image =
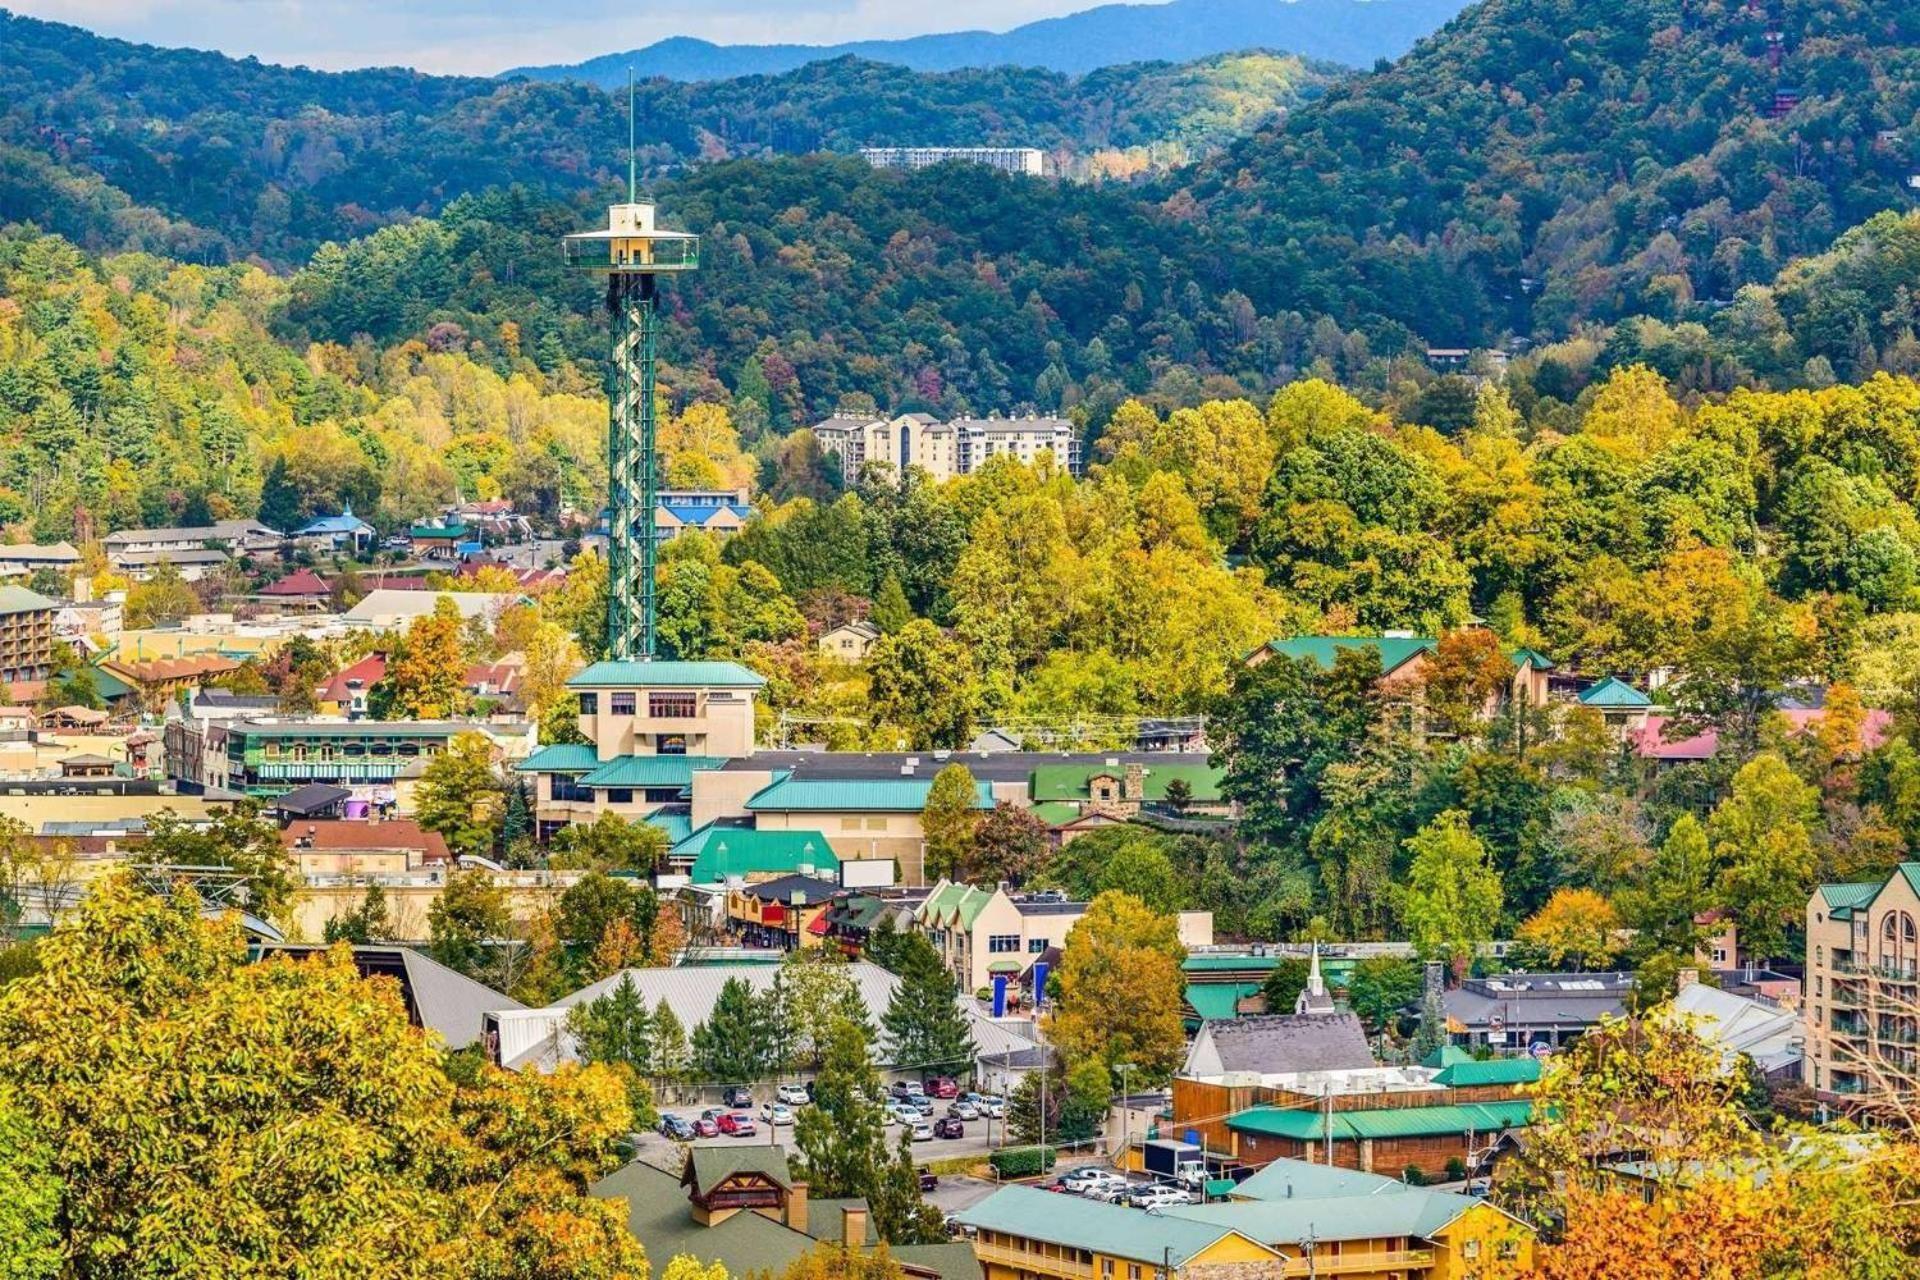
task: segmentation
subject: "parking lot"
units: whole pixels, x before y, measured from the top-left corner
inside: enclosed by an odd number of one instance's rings
[[[957,1139],[933,1139],[914,1142],[912,1146],[916,1162],[922,1164],[965,1156],[984,1158],[993,1147],[1007,1144],[1004,1126],[1000,1120],[963,1121],[965,1136]],[[776,1128],[759,1119],[756,1111],[756,1129],[754,1135],[738,1137],[725,1136],[697,1138],[692,1145],[715,1146],[750,1145],[754,1143],[792,1145],[792,1125],[783,1125]],[[683,1144],[674,1144],[656,1132],[646,1135],[648,1141],[641,1153],[647,1159],[646,1150],[656,1146],[662,1150]],[[664,1109],[691,1121],[698,1116],[702,1107],[674,1108]],[[889,1123],[887,1130],[889,1143],[897,1142],[901,1126]],[[935,1116],[945,1114],[942,1103]]]

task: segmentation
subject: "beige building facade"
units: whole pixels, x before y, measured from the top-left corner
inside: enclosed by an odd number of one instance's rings
[[[1808,903],[1806,922],[1807,950],[1804,1000],[1807,1083],[1823,1100],[1841,1103],[1898,1100],[1910,1104],[1920,1097],[1920,863],[1908,862],[1883,881],[1819,886]]]

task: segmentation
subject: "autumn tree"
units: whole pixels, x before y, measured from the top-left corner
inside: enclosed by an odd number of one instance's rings
[[[467,659],[464,637],[464,624],[458,608],[449,596],[437,596],[432,613],[412,619],[402,642],[396,646],[382,680],[381,701],[394,718],[430,720],[450,718],[465,708]]]
[[[800,948],[788,953],[781,963],[771,991],[783,1037],[781,1067],[792,1070],[811,1070],[819,1067],[833,1024],[850,1020],[870,1034],[866,1006],[847,964],[840,956],[823,948]]]
[[[931,622],[916,619],[895,633],[881,637],[868,655],[871,725],[900,731],[909,750],[964,747],[972,731],[976,710],[971,663],[963,645],[941,633]]]
[[[440,894],[429,904],[429,954],[437,961],[478,980],[487,981],[504,969],[502,952],[512,947],[512,917],[507,893],[486,870],[476,869],[450,873]]]
[[[1691,955],[1704,934],[1695,918],[1713,904],[1713,858],[1705,829],[1692,814],[1683,814],[1676,819],[1640,876],[1621,890],[1617,904],[1623,920],[1635,930],[1634,951],[1639,956],[1663,951]]]
[[[1424,676],[1425,710],[1433,731],[1460,738],[1477,731],[1491,704],[1506,692],[1513,678],[1514,666],[1495,635],[1485,628],[1463,628],[1443,634],[1426,662]]]
[[[925,865],[929,874],[956,880],[967,879],[974,855],[976,830],[980,820],[976,811],[978,800],[976,784],[970,771],[962,764],[952,763],[943,767],[930,784],[921,817],[925,849]]]
[[[1038,872],[1051,851],[1050,831],[1045,822],[1029,809],[1002,801],[979,817],[974,832],[971,870],[985,882],[1020,885]]]
[[[1412,860],[1401,909],[1411,938],[1421,956],[1449,961],[1457,972],[1464,972],[1478,945],[1492,938],[1499,921],[1503,895],[1500,877],[1489,861],[1487,849],[1469,827],[1465,813],[1449,809],[1404,842]]]
[[[1579,971],[1605,964],[1616,953],[1619,918],[1608,900],[1592,889],[1557,889],[1545,905],[1517,929],[1517,938],[1540,948],[1550,965]]]
[[[615,1206],[585,1196],[587,1186],[617,1163],[612,1144],[630,1122],[624,1089],[602,1069],[566,1067],[552,1077],[482,1066],[456,1084],[435,1041],[410,1023],[399,989],[389,981],[362,979],[343,950],[301,961],[283,955],[251,963],[236,919],[207,919],[194,896],[158,897],[117,876],[103,880],[46,943],[52,963],[0,992],[0,1096],[46,1145],[25,1169],[30,1200],[0,1195],[0,1218],[34,1212],[40,1197],[57,1188],[59,1252],[105,1277],[168,1273],[206,1278],[287,1273],[402,1277],[536,1275],[562,1280],[641,1280],[646,1259]],[[0,1184],[24,1170],[9,1159]],[[0,1146],[14,1138],[0,1120]]]
[[[494,764],[495,749],[489,738],[477,732],[462,732],[449,739],[444,749],[429,760],[414,793],[414,813],[421,827],[440,833],[455,856],[484,855],[493,852],[497,819],[503,798],[502,784]]]
[[[227,868],[240,882],[237,899],[255,914],[267,919],[284,919],[300,886],[297,871],[276,827],[262,815],[260,803],[251,801],[219,808],[208,822],[189,822],[167,809],[149,819],[144,855],[151,862],[168,866]]]
[[[1135,1067],[1131,1083],[1150,1088],[1169,1079],[1184,1058],[1185,1038],[1180,1009],[1185,986],[1180,967],[1186,955],[1173,916],[1155,913],[1137,898],[1116,891],[1098,895],[1069,933],[1057,974],[1059,997],[1049,1026],[1054,1040],[1069,1067],[1090,1059],[1111,1068],[1124,1061]]]
[[[1819,864],[1812,828],[1818,813],[1818,790],[1800,779],[1780,757],[1765,753],[1746,763],[1734,777],[1728,797],[1715,809],[1705,828],[1719,872],[1718,897],[1737,920],[1743,946],[1759,959],[1783,953],[1787,931],[1801,919]]]

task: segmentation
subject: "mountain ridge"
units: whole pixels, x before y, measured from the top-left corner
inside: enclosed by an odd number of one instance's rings
[[[1187,62],[1217,54],[1266,48],[1358,68],[1397,56],[1463,9],[1463,0],[1170,0],[1162,4],[1111,4],[1020,25],[1005,32],[977,30],[831,44],[726,45],[687,36],[670,37],[636,50],[610,53],[578,63],[518,67],[501,73],[502,79],[579,80],[609,88],[624,83],[627,74],[697,81],[786,72],[809,63],[845,56],[904,66],[919,72],[1002,66],[1034,67],[1077,75],[1105,67],[1143,61]]]

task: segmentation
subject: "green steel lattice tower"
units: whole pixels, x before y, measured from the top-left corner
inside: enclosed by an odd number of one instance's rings
[[[648,660],[655,654],[655,515],[657,488],[654,381],[657,283],[660,274],[698,269],[699,236],[655,227],[653,205],[631,201],[609,207],[608,229],[564,236],[562,249],[569,268],[607,276],[606,304],[612,321],[608,378],[610,499],[608,656],[616,660]]]

